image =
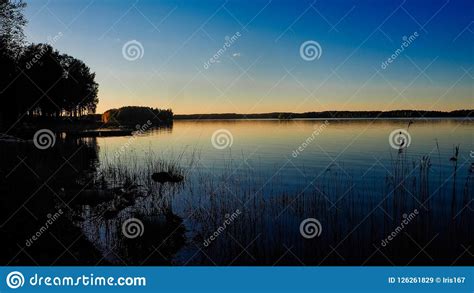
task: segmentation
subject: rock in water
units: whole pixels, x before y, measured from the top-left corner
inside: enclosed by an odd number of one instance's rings
[[[162,184],[168,182],[172,183],[176,183],[181,182],[184,178],[183,176],[169,173],[170,172],[158,172],[152,174],[152,180],[154,181]]]
[[[168,182],[174,183],[178,183],[182,181],[183,181],[184,177],[181,175],[172,175],[171,178],[172,179]]]

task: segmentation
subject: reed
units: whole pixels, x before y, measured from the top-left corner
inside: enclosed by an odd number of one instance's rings
[[[453,256],[451,252],[438,252],[444,249],[453,249],[452,244],[468,241],[465,226],[461,232],[459,228],[460,223],[473,225],[473,219],[459,209],[472,201],[472,176],[467,176],[461,192],[455,186],[459,166],[456,161],[452,172],[446,176],[435,176],[431,156],[411,157],[405,148],[392,157],[384,182],[371,184],[366,180],[360,180],[349,171],[338,167],[329,168],[318,174],[305,173],[295,183],[282,173],[277,173],[271,176],[251,167],[230,153],[219,168],[203,166],[198,151],[184,151],[174,156],[167,156],[166,160],[151,151],[140,157],[132,152],[123,157],[104,160],[99,169],[98,182],[105,181],[109,189],[133,185],[139,185],[146,197],[130,209],[150,216],[154,213],[173,213],[183,219],[188,241],[183,251],[195,254],[191,261],[178,253],[176,259],[188,264],[254,265],[298,265],[302,259],[306,265],[333,264],[405,264],[413,257],[414,243],[426,243],[440,227],[450,229],[457,227],[458,232],[440,236],[437,254]],[[164,171],[185,176],[185,182],[178,186],[168,185],[164,197],[159,197],[156,184],[151,181],[151,174],[158,171]],[[299,225],[305,218],[316,218],[323,224],[321,237],[306,239],[300,234]],[[416,219],[387,247],[382,247],[380,243],[416,208],[419,212]],[[222,231],[223,223],[238,209],[241,213]],[[452,211],[445,211],[445,202],[451,194]],[[203,244],[215,231],[220,231],[215,239],[208,245]],[[373,255],[374,247],[383,250],[383,254]],[[454,185],[450,193],[446,185],[450,183]],[[459,148],[455,148],[455,157],[458,158]],[[451,222],[452,226],[445,227],[445,222]],[[438,152],[438,161],[442,159]]]

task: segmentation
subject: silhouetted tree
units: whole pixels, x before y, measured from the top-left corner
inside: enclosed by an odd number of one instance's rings
[[[98,100],[97,96],[98,92],[98,85],[95,81],[95,73],[91,72],[89,67],[83,62],[68,55],[61,55],[61,62],[66,71],[65,79],[63,84],[66,88],[63,105],[65,112],[71,116],[77,116],[85,114],[95,113]]]
[[[22,110],[29,106],[30,110],[28,114],[33,115],[50,116],[60,116],[62,112],[63,97],[64,92],[67,88],[62,85],[65,75],[65,71],[61,65],[61,55],[49,45],[45,44],[31,44],[24,49],[19,62],[19,66],[24,71],[18,82],[20,95],[25,105]]]
[[[0,72],[0,122],[3,120],[8,122],[16,120],[20,115],[24,115],[48,117],[58,117],[66,115],[76,117],[88,114],[95,113],[98,100],[98,85],[95,81],[95,75],[84,62],[66,54],[61,54],[49,44],[32,44],[25,46],[23,28],[27,22],[23,14],[23,10],[26,5],[22,0],[0,0],[0,62],[2,66]]]
[[[114,123],[122,125],[127,125],[144,123],[148,121],[148,120],[154,124],[158,125],[161,124],[168,124],[172,122],[173,118],[173,113],[171,109],[163,110],[155,108],[135,106],[129,106],[116,109],[112,109],[105,112],[102,116],[103,122],[108,123]]]
[[[21,52],[22,45],[24,44],[24,37],[23,28],[27,22],[22,12],[23,8],[27,5],[22,1],[18,1],[0,0],[0,62],[1,66],[0,73],[0,120],[12,121],[16,119],[19,111],[19,106],[16,100],[12,98],[15,94],[14,82],[20,73],[17,67],[17,60]]]
[[[24,35],[23,29],[27,22],[27,21],[23,14],[23,10],[27,5],[21,0],[11,1],[13,0],[0,0],[0,30],[1,50],[2,54],[9,54],[13,56],[18,56],[21,51],[21,48],[24,43],[25,36]]]
[[[28,46],[24,49],[19,62],[20,66],[25,69],[22,77],[19,81],[22,95],[27,105],[34,105],[29,114],[51,117],[57,117],[65,115],[77,117],[86,114],[95,113],[97,103],[98,85],[95,81],[95,75],[85,63],[71,56],[64,54],[62,55],[47,44],[33,44]]]

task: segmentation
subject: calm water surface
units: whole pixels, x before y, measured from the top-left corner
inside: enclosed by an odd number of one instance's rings
[[[152,157],[177,160],[186,171],[186,183],[183,189],[175,192],[170,204],[173,213],[183,220],[185,242],[170,256],[172,264],[286,264],[290,265],[313,264],[429,264],[435,259],[444,264],[453,263],[464,247],[472,244],[472,168],[474,144],[474,123],[466,120],[416,120],[409,126],[409,120],[395,119],[372,122],[364,120],[328,120],[308,120],[277,121],[272,120],[238,121],[176,121],[171,129],[155,129],[135,139],[128,137],[97,138],[100,162],[118,162],[140,169]],[[308,239],[301,236],[300,223],[306,218],[317,218],[324,233],[319,237]],[[402,151],[392,148],[389,142],[390,133],[398,129],[409,129],[410,145]],[[414,222],[391,245],[385,246],[381,243],[403,220],[412,215],[417,210]],[[208,245],[203,245],[236,209],[243,213]],[[130,214],[150,219],[156,211],[150,210],[150,203],[145,203]],[[431,243],[430,251],[433,255],[418,256],[418,245]],[[221,144],[229,147],[214,147],[212,136],[225,131]],[[111,243],[102,243],[103,250],[110,249]],[[455,146],[459,146],[459,152],[455,160]],[[88,228],[95,234],[105,232]]]
[[[37,150],[32,143],[2,143],[0,162],[0,210],[2,239],[7,237],[9,246],[1,253],[6,264],[31,265],[39,264],[88,265],[451,265],[472,265],[473,259],[465,250],[474,245],[474,122],[465,120],[414,120],[409,127],[409,120],[393,119],[373,122],[364,120],[218,121],[175,121],[173,127],[152,129],[138,136],[83,138],[58,137],[56,145],[48,150]],[[183,183],[161,185],[151,180],[151,173],[169,170],[185,175]],[[40,239],[29,245],[24,245],[60,207],[64,212]],[[410,145],[402,150],[390,146],[390,133],[408,130]],[[131,218],[139,221],[137,237],[129,237],[123,227]]]
[[[176,121],[172,129],[158,130],[152,131],[133,141],[128,137],[99,138],[100,158],[113,157],[126,144],[126,154],[134,152],[136,156],[146,158],[150,150],[157,155],[168,157],[176,157],[182,154],[188,155],[195,149],[201,154],[199,168],[217,174],[228,165],[229,158],[234,161],[233,170],[253,170],[267,176],[283,173],[287,184],[297,184],[297,179],[303,176],[316,177],[320,176],[329,169],[338,170],[359,180],[385,177],[398,153],[398,149],[393,149],[389,143],[389,134],[396,129],[407,129],[408,120],[385,120],[374,122],[362,120],[333,121],[329,119],[326,127],[320,128],[325,120],[303,120],[285,121],[265,120],[239,121]],[[436,170],[450,172],[453,164],[448,160],[453,156],[454,146],[460,145],[459,165],[467,171],[471,152],[474,148],[474,122],[458,120],[416,120],[409,128],[411,142],[406,151],[411,161],[418,159],[425,155],[430,155]],[[224,129],[232,135],[232,145],[223,149],[216,149],[212,143],[212,133]],[[313,135],[315,139],[303,147],[303,143],[319,129],[319,134]],[[304,149],[295,154],[300,146]]]

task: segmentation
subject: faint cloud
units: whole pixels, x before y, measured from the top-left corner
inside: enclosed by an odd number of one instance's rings
[[[232,56],[235,57],[240,57],[241,55],[241,53],[239,52],[237,53],[233,53]]]
[[[241,33],[240,32],[236,32],[232,37],[226,36],[224,45],[217,51],[216,52],[210,59],[203,64],[204,69],[209,69],[211,65],[215,63],[219,63],[218,61],[220,60],[221,56],[223,56],[227,50],[229,48],[241,37]]]

